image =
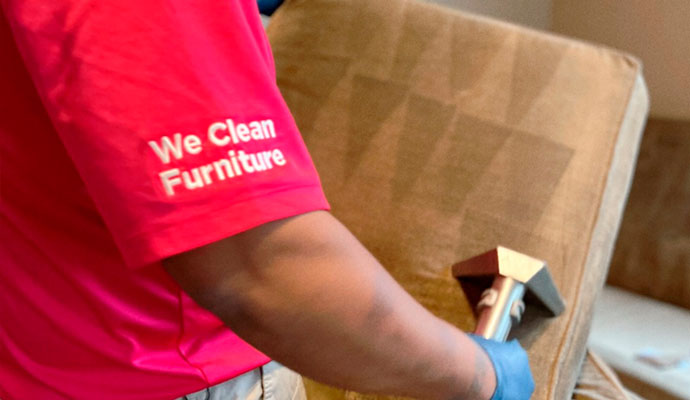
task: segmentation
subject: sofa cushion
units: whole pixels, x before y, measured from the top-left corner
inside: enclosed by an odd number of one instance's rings
[[[596,304],[589,344],[603,359],[615,369],[623,382],[630,388],[649,399],[659,400],[690,399],[690,343],[687,336],[690,331],[690,310],[679,307],[615,287],[606,286]]]
[[[617,52],[411,0],[288,0],[277,12],[268,28],[275,57],[278,83],[291,109],[318,169],[335,215],[345,223],[406,289],[433,313],[470,332],[476,321],[468,301],[449,271],[452,264],[500,245],[546,260],[568,307],[562,316],[551,320],[528,309],[522,326],[514,332],[529,352],[537,387],[534,399],[562,399],[570,397],[583,359],[593,300],[603,283],[628,188],[648,101],[638,62]],[[314,398],[360,398],[356,395],[309,384]]]

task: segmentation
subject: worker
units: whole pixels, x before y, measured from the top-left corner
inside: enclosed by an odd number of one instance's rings
[[[295,124],[277,88],[272,56],[259,16],[256,0],[117,0],[61,0],[45,1],[1,0],[0,45],[3,72],[0,76],[0,396],[4,400],[42,399],[156,400],[161,399],[304,399],[304,387],[295,371],[321,382],[363,392],[404,395],[425,399],[527,399],[534,389],[526,354],[517,342],[501,343],[473,338],[429,313],[399,286],[369,252],[330,213],[315,170]]]

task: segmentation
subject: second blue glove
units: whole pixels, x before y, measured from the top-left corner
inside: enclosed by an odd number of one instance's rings
[[[491,400],[528,400],[534,391],[535,387],[528,360],[527,354],[516,339],[509,342],[500,342],[492,340],[488,340],[472,334],[468,334],[486,353],[490,359],[496,372],[496,389]]]

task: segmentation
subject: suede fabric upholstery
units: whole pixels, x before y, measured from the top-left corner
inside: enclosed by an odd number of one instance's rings
[[[334,212],[410,293],[432,312],[465,330],[472,331],[476,320],[465,294],[450,273],[451,264],[502,245],[546,261],[568,308],[560,318],[549,318],[529,308],[515,335],[528,350],[537,387],[533,399],[570,399],[583,361],[594,299],[603,284],[634,167],[637,150],[649,103],[638,61],[618,52],[411,0],[289,0],[276,12],[268,30],[276,62],[277,80],[315,162]],[[358,399],[371,397],[330,388],[312,382],[307,384],[311,398]]]

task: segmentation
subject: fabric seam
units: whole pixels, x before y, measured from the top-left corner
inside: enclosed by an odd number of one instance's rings
[[[589,232],[589,239],[585,256],[585,268],[582,268],[578,277],[578,289],[576,292],[573,304],[573,308],[567,323],[565,331],[559,346],[558,356],[553,362],[549,381],[553,382],[558,381],[562,374],[562,364],[572,353],[572,347],[565,352],[566,343],[571,342],[575,335],[570,328],[582,318],[582,313],[580,303],[582,292],[582,286],[585,279],[587,263],[594,245],[594,236],[602,210],[603,201],[606,193],[609,180],[611,176],[614,158],[618,143],[622,135],[623,122],[626,116],[630,112],[633,101],[633,94],[637,87],[637,82],[638,76],[641,72],[641,68],[638,64],[633,70],[630,88],[627,92],[627,101],[622,108],[615,126],[618,128],[613,141],[613,145],[609,153],[607,161],[609,169],[601,182],[601,186],[603,189],[598,197],[599,203],[596,212],[591,218],[591,226]],[[548,391],[547,398],[555,398],[557,384],[551,384]],[[584,362],[585,354],[579,362],[580,366]]]

